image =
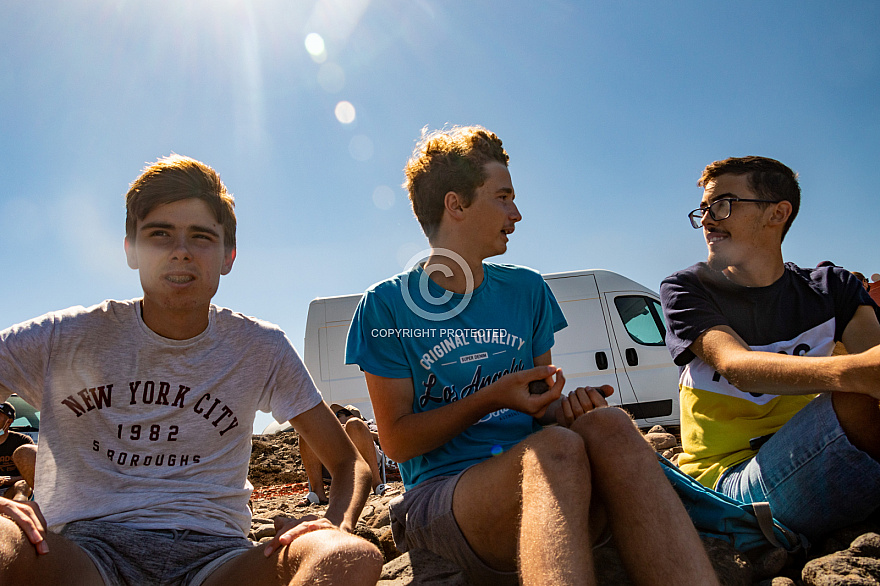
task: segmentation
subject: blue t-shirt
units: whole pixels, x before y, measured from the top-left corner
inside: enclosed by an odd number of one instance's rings
[[[536,271],[519,266],[484,263],[484,281],[469,295],[453,294],[438,285],[419,267],[377,284],[366,292],[355,313],[349,332],[346,350],[346,364],[357,364],[367,373],[388,378],[412,378],[414,387],[413,412],[417,413],[437,408],[466,397],[509,373],[532,368],[533,358],[549,351],[554,344],[554,333],[568,325],[550,289]],[[405,487],[409,489],[434,476],[455,474],[515,445],[541,427],[532,417],[513,410],[503,409],[491,413],[443,446],[399,464]],[[446,295],[447,299],[438,305],[430,302]]]

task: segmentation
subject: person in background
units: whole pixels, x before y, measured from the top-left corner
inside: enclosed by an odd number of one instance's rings
[[[25,501],[29,499],[32,493],[33,485],[33,471],[36,451],[27,447],[33,446],[34,442],[29,436],[14,431],[10,431],[10,427],[16,417],[15,407],[10,402],[3,402],[0,406],[0,490],[4,498],[20,501]]]
[[[370,465],[371,477],[371,485],[373,494],[380,495],[384,494],[386,488],[383,484],[378,462],[379,453],[377,449],[378,435],[377,430],[370,428],[375,424],[368,423],[363,419],[359,410],[351,405],[344,406],[333,403],[330,408],[363,459]],[[300,456],[307,475],[310,488],[310,492],[300,505],[318,504],[323,505],[328,503],[324,479],[331,481],[332,477],[305,439],[300,437],[299,442]]]

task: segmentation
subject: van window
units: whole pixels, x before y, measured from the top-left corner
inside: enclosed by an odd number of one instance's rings
[[[663,346],[665,337],[665,323],[663,319],[660,304],[652,298],[641,296],[618,296],[613,300],[623,323],[630,337],[638,344],[653,346]]]

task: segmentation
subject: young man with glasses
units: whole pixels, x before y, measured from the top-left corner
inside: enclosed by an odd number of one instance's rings
[[[768,501],[776,518],[812,539],[869,516],[880,504],[880,311],[854,275],[838,266],[803,269],[783,261],[781,243],[800,207],[800,189],[795,172],[776,160],[760,157],[719,160],[706,167],[698,184],[705,189],[699,208],[688,214],[693,228],[703,228],[709,259],[664,279],[660,291],[668,328],[666,343],[681,371],[682,445],[680,468],[704,484],[746,502]],[[836,341],[842,341],[850,355],[830,356]]]

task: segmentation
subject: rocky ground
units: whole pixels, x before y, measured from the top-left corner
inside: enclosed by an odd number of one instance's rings
[[[811,548],[809,555],[790,555],[782,550],[769,550],[746,556],[735,551],[726,542],[707,539],[704,543],[723,585],[728,586],[880,586],[880,513],[871,519],[833,534]],[[255,541],[270,540],[274,535],[274,518],[279,517],[295,517],[322,513],[327,507],[302,503],[308,490],[306,476],[300,460],[296,433],[283,433],[276,436],[254,436],[249,478],[255,487],[251,503],[254,516],[250,538]],[[370,496],[360,519],[357,532],[380,547],[386,560],[379,586],[409,586],[434,585],[463,586],[468,584],[458,568],[435,555],[419,550],[401,555],[394,546],[390,532],[387,503],[404,490],[399,478],[391,472],[387,492],[382,496]],[[605,586],[625,586],[629,584],[613,544],[599,549],[596,553],[599,583]],[[657,451],[674,461],[680,449],[675,435],[655,428],[645,437]]]

